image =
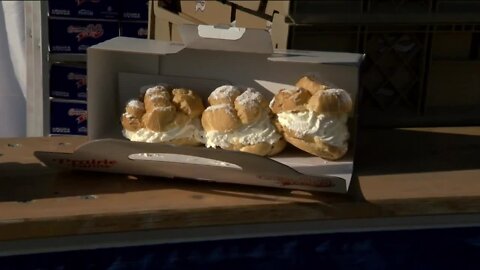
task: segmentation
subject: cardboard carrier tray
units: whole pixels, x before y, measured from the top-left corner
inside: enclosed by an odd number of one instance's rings
[[[199,25],[184,25],[181,32],[184,44],[160,41],[118,37],[92,47],[88,49],[88,132],[90,141],[78,148],[73,154],[36,152],[37,157],[48,165],[69,168],[127,174],[185,178],[221,182],[275,187],[301,190],[346,193],[352,179],[355,125],[350,125],[349,153],[340,161],[327,161],[291,147],[274,157],[262,157],[251,154],[203,147],[193,147],[133,142],[123,138],[120,117],[128,100],[138,97],[140,88],[154,83],[167,83],[177,87],[191,88],[205,99],[218,86],[229,84],[253,87],[263,93],[268,100],[283,87],[293,88],[296,81],[305,74],[314,73],[322,79],[348,91],[356,104],[359,76],[359,67],[364,55],[347,53],[296,51],[273,51],[269,34],[266,30],[238,28],[221,28]],[[356,109],[355,105],[348,123],[355,123]]]

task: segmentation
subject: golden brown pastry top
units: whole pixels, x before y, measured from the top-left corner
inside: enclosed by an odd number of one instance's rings
[[[307,110],[306,105],[311,97],[310,92],[303,88],[299,88],[295,89],[283,89],[278,92],[275,96],[272,102],[271,107],[272,112],[277,114],[282,112],[293,111],[303,111]]]
[[[268,103],[267,101],[260,92],[256,91],[252,88],[247,88],[247,90],[237,97],[234,102],[234,107],[236,111],[238,116],[243,124],[250,124],[256,122],[261,115],[265,111],[269,111],[268,107]]]
[[[320,82],[320,81],[316,76],[312,75],[306,75],[299,79],[296,84],[296,87],[305,89],[311,93],[312,95],[319,91],[321,91],[325,90],[329,88],[326,83]]]
[[[138,100],[130,100],[127,104],[125,109],[127,114],[131,115],[137,118],[141,118],[141,117],[145,112],[145,108],[144,103]]]
[[[228,104],[233,104],[236,98],[241,94],[241,90],[239,87],[230,85],[224,85],[217,88],[209,95],[208,99],[209,105]]]
[[[163,92],[167,92],[167,93],[171,91],[171,87],[165,84],[157,84],[159,85],[149,86],[144,86],[140,91],[139,100],[143,101],[146,95],[149,96],[157,95],[158,93]],[[147,93],[148,91],[148,95]]]
[[[202,119],[202,126],[206,132],[211,131],[227,132],[231,132],[238,128],[241,124],[240,119],[239,119],[233,106],[229,104],[219,104],[210,106],[203,112]]]
[[[349,94],[345,90],[341,89],[329,89],[317,92],[312,96],[308,102],[307,107],[309,110],[314,111],[318,113],[349,113],[352,109],[353,104]]]
[[[197,117],[201,115],[205,108],[202,101],[200,97],[190,89],[181,88],[177,88],[172,91],[173,97],[173,102],[177,107],[181,111],[187,115],[191,118]]]
[[[157,85],[147,89],[143,95],[143,102],[137,100],[133,100],[128,103],[125,109],[125,113],[122,117],[122,125],[126,130],[135,131],[143,127],[156,132],[161,132],[166,131],[172,128],[186,124],[188,120],[198,117],[202,114],[204,107],[201,98],[190,89],[181,88],[175,89],[171,92],[168,88],[162,85]]]

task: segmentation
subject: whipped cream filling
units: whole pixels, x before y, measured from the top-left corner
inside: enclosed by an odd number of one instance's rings
[[[179,126],[163,132],[157,132],[150,130],[146,128],[142,128],[136,131],[123,130],[123,135],[127,138],[132,141],[154,143],[164,143],[169,142],[175,139],[180,139],[185,138],[194,139],[199,142],[204,143],[204,137],[203,139],[204,132],[199,119],[195,118],[183,126]]]
[[[267,113],[263,111],[263,113],[256,122],[249,125],[245,125],[238,129],[232,132],[226,133],[225,132],[211,131],[205,133],[205,146],[214,148],[217,147],[228,148],[233,144],[252,145],[264,142],[271,144],[276,143],[281,137],[272,123]]]
[[[320,141],[327,144],[338,147],[346,147],[349,134],[346,123],[348,118],[347,114],[317,114],[311,111],[304,111],[302,112],[283,112],[278,114],[278,120],[281,125],[294,133],[297,138],[301,138],[305,136],[313,136],[315,141]]]

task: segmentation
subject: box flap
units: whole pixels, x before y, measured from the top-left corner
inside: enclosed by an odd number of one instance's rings
[[[125,37],[117,37],[101,43],[100,43],[89,48],[88,50],[103,50],[124,52],[131,53],[156,54],[160,55],[177,53],[186,47],[182,44],[174,43],[162,41],[141,39]]]
[[[247,153],[221,150],[208,148],[184,146],[180,147],[172,145],[132,142],[125,140],[104,139],[91,141],[81,145],[72,153],[44,152],[35,152],[35,156],[48,166],[70,169],[108,172],[135,175],[144,175],[166,177],[175,177],[220,182],[312,191],[327,191],[341,193],[347,192],[350,181],[337,176],[323,175],[319,176],[305,175],[288,166],[271,159]]]
[[[180,26],[180,35],[187,48],[208,50],[229,51],[267,54],[271,54],[273,51],[273,47],[270,34],[267,30],[261,29],[250,29],[234,27],[227,27],[207,25],[196,25],[187,24]]]
[[[359,66],[364,58],[363,54],[350,53],[336,52],[312,51],[280,50],[275,50],[273,55],[267,59],[271,61],[278,62],[290,62],[303,63],[326,64],[333,64],[352,65]]]

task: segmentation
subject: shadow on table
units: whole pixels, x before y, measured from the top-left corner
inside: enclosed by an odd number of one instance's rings
[[[135,177],[124,175],[120,175],[84,172],[61,171],[43,166],[37,163],[28,164],[14,163],[0,163],[0,201],[11,201],[28,202],[35,199],[48,198],[54,198],[72,196],[85,196],[97,194],[112,193],[121,193],[146,190],[151,190],[157,188],[151,183],[148,184],[141,181],[135,181]]]

